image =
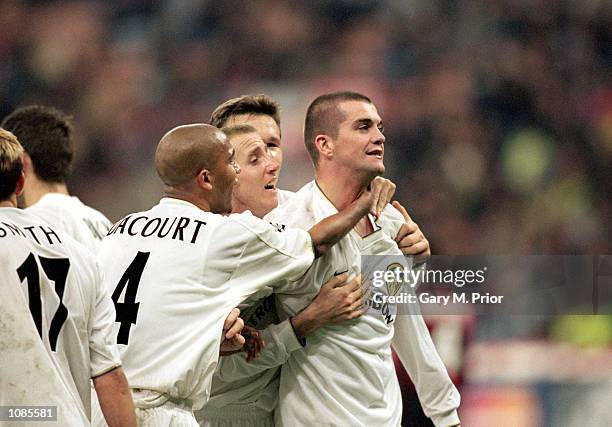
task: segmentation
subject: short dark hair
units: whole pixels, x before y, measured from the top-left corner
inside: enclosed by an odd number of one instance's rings
[[[247,124],[240,124],[233,126],[229,126],[221,128],[221,131],[223,131],[229,139],[233,138],[234,136],[255,133],[258,131],[252,126]]]
[[[23,149],[15,136],[9,131],[0,128],[0,201],[6,200],[15,192],[18,180],[22,173],[23,167],[22,159]]]
[[[26,152],[30,156],[37,176],[45,182],[64,183],[70,174],[74,152],[72,136],[73,129],[70,117],[55,108],[35,105],[17,109],[3,120],[2,127],[12,132],[22,144]]]
[[[230,117],[242,114],[267,115],[273,118],[280,129],[280,106],[270,97],[264,94],[256,95],[243,95],[239,97],[228,100],[218,106],[211,115],[210,124],[219,128],[223,128]]]
[[[317,148],[314,141],[317,135],[325,134],[333,138],[337,137],[340,123],[344,120],[344,116],[338,105],[346,101],[360,101],[373,103],[368,97],[360,93],[348,91],[340,91],[322,95],[316,98],[309,106],[306,114],[304,130],[304,144],[316,168],[319,156]]]

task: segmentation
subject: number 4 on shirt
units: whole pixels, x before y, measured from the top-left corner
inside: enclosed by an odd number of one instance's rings
[[[112,299],[115,305],[116,313],[116,322],[120,323],[117,339],[117,344],[128,344],[129,333],[132,324],[136,324],[139,304],[136,300],[136,295],[143,271],[148,260],[150,252],[138,252],[134,259],[128,267],[119,281],[112,295]],[[120,297],[126,287],[125,296],[123,302],[119,302]]]

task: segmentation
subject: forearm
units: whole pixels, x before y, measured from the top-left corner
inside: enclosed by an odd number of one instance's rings
[[[408,315],[397,315],[395,323],[395,335],[393,339],[393,346],[402,363],[408,372],[414,384],[425,414],[430,417],[437,427],[446,427],[459,424],[457,411],[460,401],[459,393],[451,381],[445,367],[434,346],[422,316],[415,314]]]
[[[324,324],[320,315],[313,304],[310,304],[295,316],[291,318],[291,323],[298,339],[301,341],[305,340],[306,336],[314,332]]]
[[[237,354],[220,359],[216,374],[223,382],[231,382],[250,377],[268,369],[279,367],[287,361],[292,351],[302,347],[294,333],[288,319],[278,324],[270,325],[261,331],[266,344],[259,357],[247,363],[244,353]]]
[[[131,392],[129,389],[127,380],[121,368],[117,368],[109,372],[98,377],[93,378],[93,382],[98,398],[103,415],[109,427],[136,427],[136,420]]]
[[[354,202],[338,213],[326,218],[320,222],[316,224],[309,230],[312,240],[315,254],[315,258],[325,255],[333,245],[339,241],[343,237],[352,229],[367,212],[358,202]]]

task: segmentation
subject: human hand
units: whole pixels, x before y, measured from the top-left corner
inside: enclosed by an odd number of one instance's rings
[[[303,338],[323,326],[329,323],[335,323],[356,318],[367,312],[367,308],[364,304],[365,298],[365,293],[361,283],[361,278],[359,275],[351,281],[347,283],[348,273],[343,273],[328,280],[321,288],[318,295],[315,298],[305,309],[292,318],[292,323],[298,337]]]
[[[429,243],[417,224],[413,221],[403,206],[395,200],[392,205],[403,215],[405,222],[401,227],[395,239],[399,248],[404,255],[413,255],[416,263],[421,263],[427,261],[431,255],[431,251]]]
[[[241,311],[237,308],[233,308],[225,321],[223,328],[224,338],[221,344],[221,354],[224,355],[230,354],[241,350],[247,340],[240,334],[244,327],[244,321],[239,316]]]
[[[374,199],[371,206],[370,213],[378,218],[386,205],[390,202],[394,194],[395,194],[396,186],[392,181],[382,177],[375,177],[370,184],[370,186]]]
[[[243,350],[247,355],[247,362],[250,362],[260,356],[261,352],[265,347],[265,343],[261,334],[257,329],[246,324],[242,330],[241,335],[245,338],[245,342]]]

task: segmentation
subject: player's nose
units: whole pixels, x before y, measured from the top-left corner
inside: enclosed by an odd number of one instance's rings
[[[277,159],[270,155],[267,155],[266,162],[267,160],[266,168],[266,172],[270,174],[277,174],[280,168],[280,164]]]
[[[384,144],[386,140],[385,136],[381,131],[381,130],[377,128],[376,131],[375,137],[374,138],[373,143],[380,144],[380,145]]]

